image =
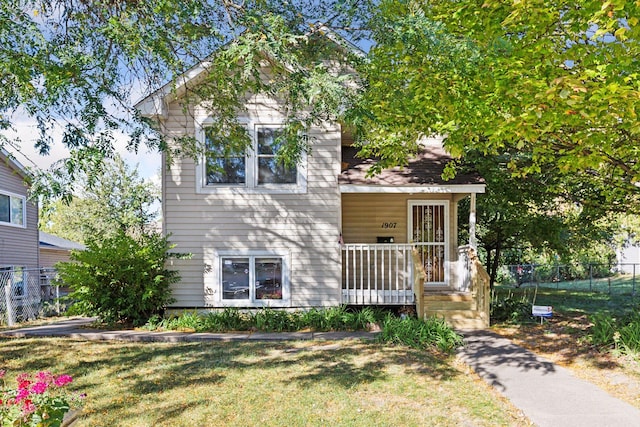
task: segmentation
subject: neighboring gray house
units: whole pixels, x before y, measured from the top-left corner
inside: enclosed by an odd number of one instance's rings
[[[484,181],[476,175],[462,175],[446,183],[440,176],[449,158],[438,140],[425,141],[424,152],[406,167],[389,170],[374,178],[365,177],[371,162],[355,158],[350,133],[338,123],[326,123],[306,130],[308,138],[314,141],[312,153],[303,157],[295,169],[286,171],[273,165],[274,136],[285,121],[275,100],[261,95],[247,95],[246,113],[239,117],[253,140],[253,149],[238,157],[222,158],[209,150],[198,162],[189,157],[177,158],[162,173],[163,228],[178,251],[192,253],[192,259],[172,260],[171,267],[179,271],[182,281],[174,286],[175,308],[267,307],[304,308],[342,305],[416,305],[419,316],[442,315],[458,327],[488,327],[488,281],[471,248],[475,242],[475,196],[485,190]],[[199,65],[184,76],[177,87],[168,85],[138,103],[136,107],[143,116],[158,121],[170,142],[183,136],[193,136],[204,146],[212,146],[206,129],[213,119],[202,105],[182,105],[182,96],[188,84],[195,84],[207,68]],[[470,246],[458,247],[458,201],[471,198]],[[224,166],[224,173],[206,166],[213,163]]]
[[[28,200],[27,196],[29,187],[30,176],[26,169],[5,150],[0,148],[0,269],[5,270],[17,267],[31,269],[37,269],[39,265],[38,209],[36,204]]]
[[[81,250],[86,249],[84,245],[40,231],[39,236],[40,267],[43,269],[50,269],[54,267],[57,262],[66,262],[70,260],[70,255],[72,250]]]

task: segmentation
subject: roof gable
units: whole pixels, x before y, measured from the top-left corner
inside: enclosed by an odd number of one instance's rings
[[[163,86],[149,95],[137,102],[134,106],[140,113],[144,117],[159,119],[166,119],[168,116],[168,104],[177,99],[191,87],[196,86],[206,75],[208,71],[214,63],[213,59],[215,52],[207,58],[194,66],[178,77],[167,83]],[[334,31],[319,22],[306,35],[319,35],[334,44],[338,48],[362,56],[365,54],[354,44],[345,39]],[[233,43],[232,39],[229,43]]]
[[[0,147],[0,161],[16,172],[18,174],[28,183],[30,183],[32,176],[26,168],[10,153],[4,149]]]

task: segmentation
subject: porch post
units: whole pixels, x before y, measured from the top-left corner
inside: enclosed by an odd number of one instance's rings
[[[477,249],[476,228],[476,194],[471,192],[470,198],[470,202],[469,225],[469,244],[472,248]]]

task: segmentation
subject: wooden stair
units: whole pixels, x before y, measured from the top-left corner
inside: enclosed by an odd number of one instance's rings
[[[440,292],[426,291],[424,294],[424,318],[433,317],[444,318],[446,322],[456,329],[483,329],[489,326],[489,322],[486,313],[478,309],[478,300],[475,293],[467,292],[446,291]]]

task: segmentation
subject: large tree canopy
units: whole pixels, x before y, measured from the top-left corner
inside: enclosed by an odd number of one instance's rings
[[[41,134],[36,146],[45,154],[50,148],[53,123],[66,126],[62,141],[73,153],[65,165],[72,178],[79,170],[99,167],[102,160],[113,156],[116,130],[129,133],[129,149],[136,150],[142,145],[167,151],[167,145],[132,108],[134,102],[205,60],[207,77],[187,89],[185,100],[204,103],[234,150],[247,142],[247,137],[234,121],[246,92],[258,92],[285,100],[287,123],[285,160],[295,161],[308,142],[298,138],[300,129],[326,118],[344,121],[360,132],[363,154],[380,157],[379,168],[405,163],[421,136],[434,133],[446,135],[446,146],[457,156],[471,149],[488,154],[521,151],[533,161],[524,166],[515,162],[508,165],[516,176],[550,169],[587,183],[576,196],[577,201],[619,210],[640,209],[639,121],[640,3],[629,0],[506,2],[383,0],[273,0],[243,1],[221,0],[94,1],[86,0],[0,0],[0,128],[11,128],[17,115],[26,114],[37,120]],[[374,45],[365,58],[321,41],[335,32],[353,40],[365,34]],[[359,86],[347,81],[353,74],[340,72],[336,64],[358,70]],[[193,139],[185,138],[177,148],[182,153],[194,153]],[[270,75],[265,79],[264,64],[270,65]]]
[[[640,210],[640,165],[637,161],[640,148],[640,24],[640,4],[636,1],[529,1],[511,2],[488,0],[481,3],[469,0],[420,2],[416,1],[383,0],[371,26],[375,43],[363,72],[367,87],[360,107],[370,115],[357,112],[366,139],[376,141],[366,149],[383,157],[383,164],[398,162],[398,153],[404,154],[420,135],[433,132],[447,135],[446,144],[455,155],[473,149],[489,154],[499,154],[505,150],[516,150],[529,154],[532,163],[525,168],[515,162],[509,166],[514,174],[524,174],[554,169],[569,176],[577,174],[593,188],[608,208]]]
[[[356,0],[335,0],[319,2],[311,0],[267,0],[253,1],[209,0],[106,1],[76,0],[0,0],[0,128],[11,128],[17,115],[27,115],[37,121],[40,134],[36,144],[43,155],[51,148],[52,126],[62,124],[65,128],[62,142],[73,154],[65,166],[72,175],[80,170],[98,166],[102,160],[113,156],[115,130],[127,132],[130,137],[129,148],[136,151],[142,143],[154,149],[168,150],[158,133],[153,133],[133,108],[135,101],[182,75],[195,65],[207,60],[209,75],[200,85],[189,88],[189,100],[205,101],[223,131],[235,136],[233,120],[247,90],[285,98],[291,136],[297,134],[295,130],[321,118],[334,117],[347,108],[349,85],[343,84],[343,78],[332,72],[325,60],[336,54],[344,57],[346,52],[319,48],[317,43],[310,43],[317,35],[332,30],[350,30],[356,16],[368,16],[367,2]],[[295,141],[288,151],[293,161],[305,146]],[[273,75],[267,80],[261,73],[265,61],[271,61]],[[188,152],[194,148],[185,140],[180,152]]]

